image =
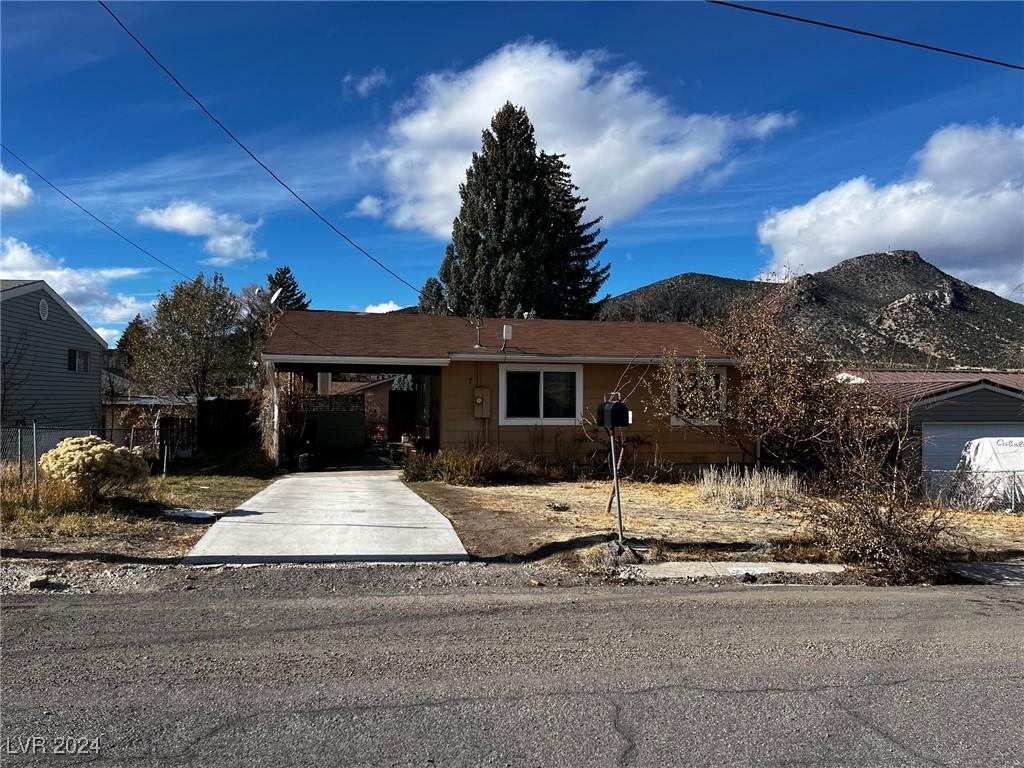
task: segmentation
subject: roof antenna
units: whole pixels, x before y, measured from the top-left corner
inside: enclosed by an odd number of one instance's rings
[[[474,346],[475,349],[483,348],[481,341],[481,330],[483,326],[483,317],[475,317],[477,318],[472,318],[471,323],[476,332],[476,342]]]

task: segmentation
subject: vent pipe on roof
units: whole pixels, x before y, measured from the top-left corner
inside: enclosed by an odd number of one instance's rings
[[[501,352],[505,352],[508,343],[512,338],[513,326],[508,324],[503,325],[502,340]]]
[[[475,350],[476,349],[484,348],[481,342],[481,330],[483,326],[483,318],[475,318],[472,320],[472,324],[475,329],[476,333],[476,342],[474,346]]]

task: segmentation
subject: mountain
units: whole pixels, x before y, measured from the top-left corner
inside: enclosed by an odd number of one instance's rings
[[[795,299],[787,321],[806,330],[823,349],[853,364],[957,365],[987,367],[1024,367],[1024,306],[950,276],[922,259],[916,251],[896,251],[856,256],[822,272],[795,277]],[[602,301],[596,315],[603,320],[686,321],[705,327],[721,317],[732,301],[753,302],[772,288],[770,283],[739,280],[688,272]]]

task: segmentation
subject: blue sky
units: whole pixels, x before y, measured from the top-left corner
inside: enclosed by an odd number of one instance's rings
[[[1024,242],[1024,76],[1019,72],[701,3],[418,3],[115,3],[117,13],[208,106],[279,173],[358,242],[417,286],[437,270],[457,203],[457,185],[489,117],[507,98],[528,108],[543,149],[565,153],[595,215],[604,215],[612,275],[605,289],[614,294],[689,270],[746,278],[777,270],[815,271],[870,249],[913,248],[945,270],[1019,300]],[[183,272],[222,270],[235,288],[259,281],[278,264],[291,265],[316,308],[354,309],[415,302],[415,295],[334,236],[243,155],[144,55],[97,4],[2,3],[2,141],[84,204]],[[109,338],[177,279],[71,207],[4,153],[2,274],[46,276]],[[1024,3],[778,3],[771,8],[1016,62],[1024,62]]]

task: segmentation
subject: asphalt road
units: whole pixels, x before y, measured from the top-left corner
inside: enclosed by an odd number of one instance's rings
[[[52,764],[244,766],[326,765],[349,766],[783,766],[1024,766],[1024,589],[972,587],[885,589],[854,587],[599,585],[530,587],[511,566],[478,570],[420,569],[252,571],[200,578],[180,587],[144,594],[17,595],[3,599],[1,761],[6,765]],[[51,755],[54,738],[97,738],[99,751],[73,757]],[[30,736],[42,737],[43,750],[30,755]]]

